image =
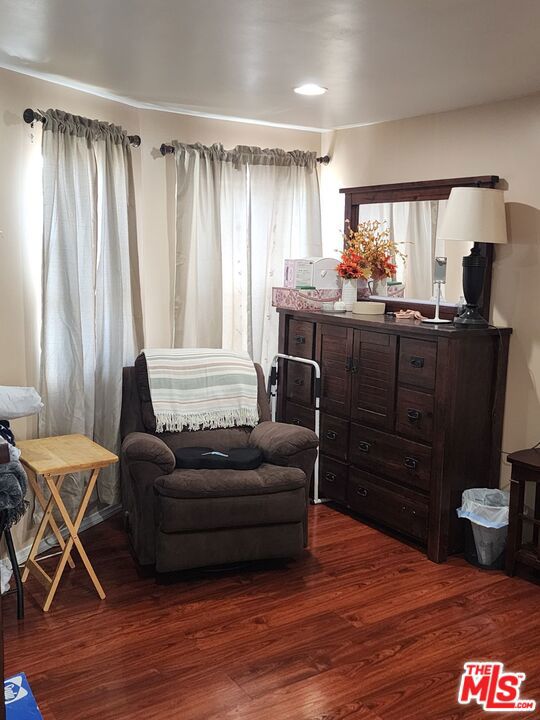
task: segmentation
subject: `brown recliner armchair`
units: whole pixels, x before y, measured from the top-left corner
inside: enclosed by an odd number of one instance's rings
[[[272,422],[261,368],[257,364],[259,423],[255,428],[236,427],[224,429],[156,434],[156,424],[150,397],[144,356],[138,356],[134,367],[124,368],[121,428],[122,445],[121,454],[122,495],[127,527],[133,551],[139,565],[153,565],[159,573],[243,561],[298,556],[307,544],[307,510],[309,486],[317,451],[318,438],[310,429]],[[259,447],[264,453],[264,463],[256,470],[205,470],[175,469],[175,448],[197,446],[210,447],[221,451],[241,447]]]

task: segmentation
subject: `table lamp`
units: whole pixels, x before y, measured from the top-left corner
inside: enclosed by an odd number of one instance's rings
[[[463,256],[463,291],[466,302],[465,309],[454,321],[456,325],[473,328],[484,328],[488,326],[487,320],[483,318],[478,309],[478,304],[483,288],[486,264],[486,258],[481,254],[479,244],[484,243],[502,244],[507,242],[506,220],[503,190],[473,187],[454,187],[451,191],[443,218],[437,234],[439,240],[464,241],[474,243],[469,256]]]

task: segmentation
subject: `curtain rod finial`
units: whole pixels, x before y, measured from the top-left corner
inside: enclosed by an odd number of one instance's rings
[[[160,152],[163,157],[167,154],[174,154],[174,148],[172,145],[168,145],[164,143],[162,143],[160,147]]]
[[[317,162],[321,164],[327,165],[329,164],[331,159],[329,155],[327,155],[320,157],[316,158]]]
[[[141,137],[138,135],[129,135],[128,138],[130,142],[131,146],[135,147],[136,148],[140,147],[141,143]]]
[[[23,119],[27,124],[31,124],[32,123],[37,119],[35,111],[31,108],[26,108],[23,113]]]

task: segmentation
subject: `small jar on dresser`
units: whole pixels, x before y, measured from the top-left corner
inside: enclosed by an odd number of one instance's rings
[[[320,493],[325,497],[380,526],[417,542],[434,562],[444,562],[449,554],[463,550],[462,527],[456,515],[464,488],[499,486],[503,413],[510,328],[462,329],[451,325],[427,326],[413,320],[398,320],[384,316],[335,315],[280,309],[280,352],[316,360],[321,368]],[[279,420],[314,428],[311,366],[284,362],[278,397]]]

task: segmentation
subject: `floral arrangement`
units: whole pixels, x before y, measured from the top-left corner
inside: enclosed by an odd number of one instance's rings
[[[351,241],[346,238],[345,242],[345,246],[341,254],[341,261],[337,266],[338,275],[343,278],[352,279],[357,279],[361,278],[367,280],[371,274],[369,263],[355,241]]]
[[[396,243],[390,239],[390,230],[384,226],[386,221],[373,220],[360,223],[356,231],[351,228],[348,220],[346,220],[346,229],[343,235],[345,245],[341,255],[341,261],[337,266],[338,274],[344,278],[358,278],[379,280],[385,277],[392,277],[396,271],[395,257],[399,256],[405,257],[398,248]]]

